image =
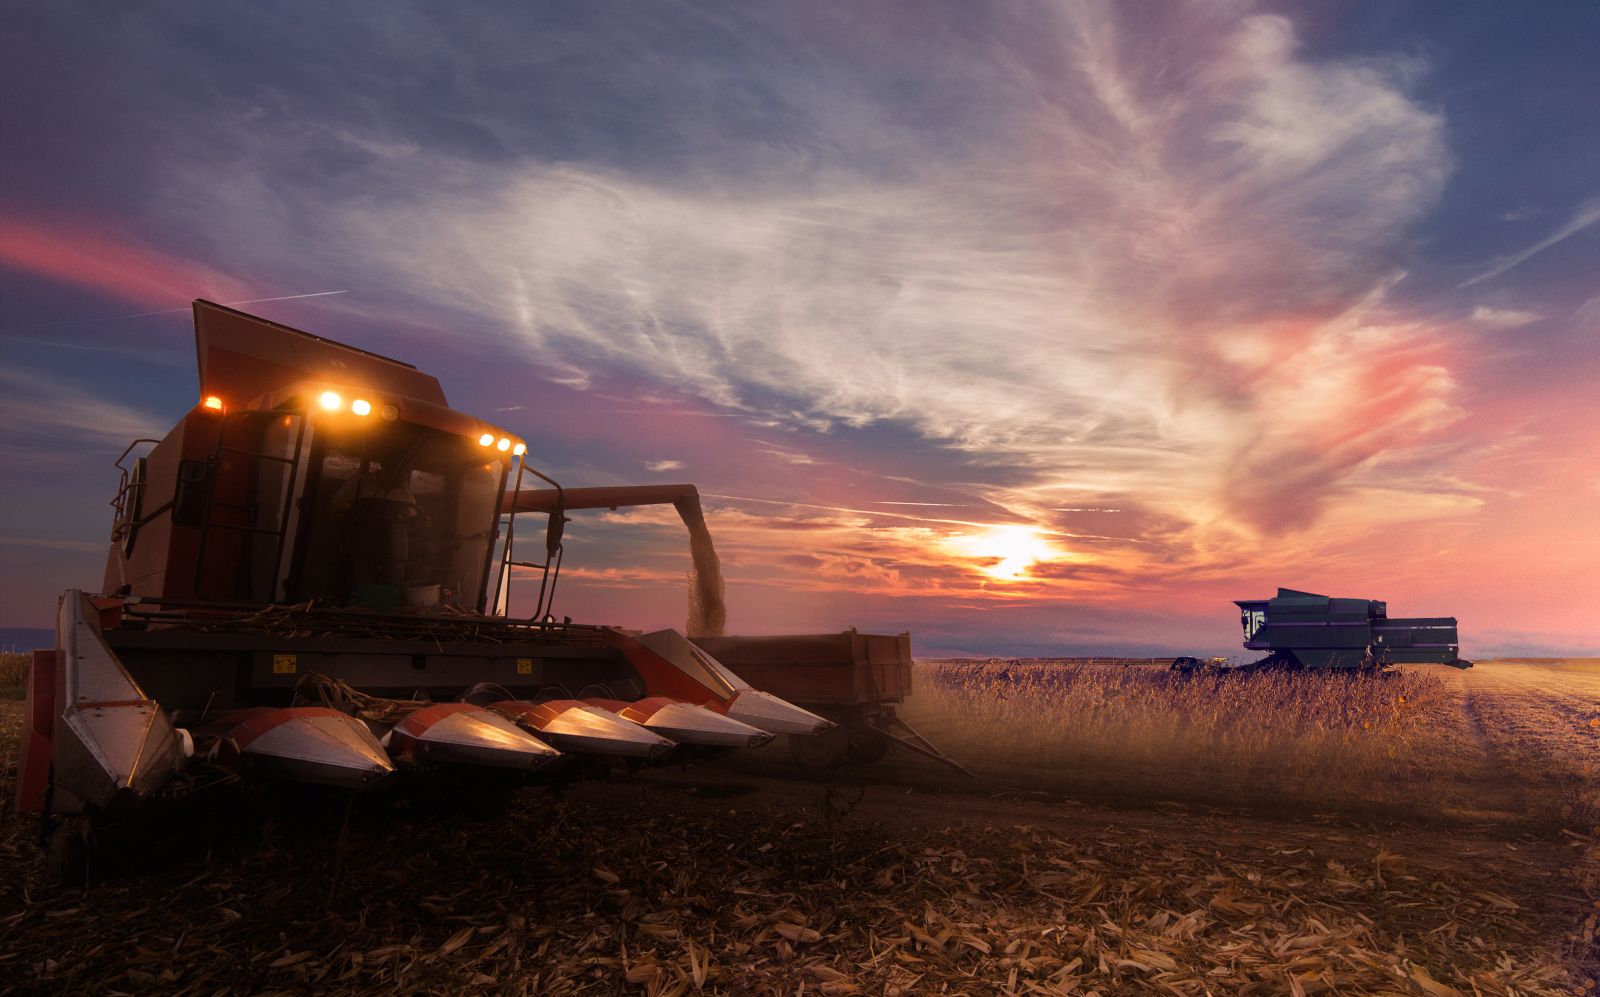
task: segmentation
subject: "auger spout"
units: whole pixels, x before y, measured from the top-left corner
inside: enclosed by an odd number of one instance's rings
[[[692,573],[686,634],[692,637],[721,636],[726,625],[725,587],[718,558],[705,519],[696,487],[691,483],[661,485],[588,487],[567,489],[539,489],[506,494],[502,512],[541,512],[556,515],[569,511],[591,509],[615,509],[630,506],[672,504],[689,532]]]

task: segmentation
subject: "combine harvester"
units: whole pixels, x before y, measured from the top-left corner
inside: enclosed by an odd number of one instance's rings
[[[1233,671],[1273,668],[1378,671],[1396,663],[1439,663],[1463,669],[1472,667],[1472,662],[1460,658],[1456,618],[1389,618],[1384,601],[1348,598],[1337,598],[1280,587],[1276,596],[1266,600],[1239,600],[1245,649],[1270,652],[1266,657],[1235,667]],[[1179,671],[1194,671],[1210,664],[1192,657],[1176,658],[1172,667]]]
[[[201,400],[162,440],[136,440],[122,455],[108,565],[101,594],[70,590],[60,600],[55,649],[36,652],[30,675],[16,801],[20,812],[38,812],[58,875],[82,878],[95,828],[108,820],[134,819],[215,781],[250,781],[489,798],[530,781],[561,778],[620,761],[632,765],[758,746],[781,734],[812,736],[832,730],[833,722],[753,687],[676,631],[646,633],[556,620],[551,613],[566,509],[627,504],[635,489],[565,490],[522,460],[526,446],[516,435],[448,407],[437,380],[411,366],[204,301],[194,304]],[[515,514],[547,511],[538,610],[528,620],[507,617],[514,553]],[[719,618],[721,579],[706,535],[694,547],[699,587],[713,592]],[[685,484],[668,490],[692,531],[705,532],[695,489]],[[550,488],[522,489],[530,476]]]

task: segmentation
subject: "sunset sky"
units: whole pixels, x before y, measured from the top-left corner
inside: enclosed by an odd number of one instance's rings
[[[689,481],[699,486],[726,570],[731,631],[911,630],[918,654],[1239,653],[1235,599],[1267,597],[1278,585],[1387,600],[1392,615],[1457,615],[1466,655],[1600,653],[1600,67],[1600,3],[1032,3],[80,4],[8,3],[0,37],[0,627],[48,627],[61,589],[100,586],[117,455],[134,436],[161,436],[197,399],[189,300],[204,296],[417,364],[440,378],[453,406],[527,435],[535,464],[569,485]],[[557,610],[582,621],[681,626],[688,555],[671,509],[577,514]]]

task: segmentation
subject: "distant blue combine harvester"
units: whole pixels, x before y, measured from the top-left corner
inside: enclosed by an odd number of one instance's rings
[[[1248,668],[1270,667],[1373,670],[1400,663],[1437,663],[1468,669],[1473,663],[1460,657],[1456,618],[1388,618],[1385,601],[1332,597],[1280,587],[1276,597],[1265,600],[1239,600],[1245,649],[1270,652],[1266,657],[1241,667]],[[1202,665],[1196,658],[1179,658],[1172,667],[1189,671]]]

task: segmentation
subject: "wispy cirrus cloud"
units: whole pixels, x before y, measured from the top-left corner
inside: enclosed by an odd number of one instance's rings
[[[671,177],[583,163],[431,151],[355,121],[311,121],[301,133],[379,162],[386,183],[414,195],[379,201],[298,190],[311,232],[297,251],[370,260],[387,284],[408,286],[480,324],[498,325],[531,353],[568,362],[581,389],[594,369],[628,370],[770,426],[811,434],[893,423],[973,463],[1016,470],[978,495],[1050,530],[1061,526],[1060,506],[1119,507],[1176,561],[1204,561],[1223,537],[1244,545],[1410,493],[1414,482],[1384,479],[1383,454],[1460,417],[1446,329],[1392,303],[1405,228],[1433,205],[1451,168],[1442,118],[1407,95],[1422,67],[1410,58],[1307,59],[1288,19],[1192,6],[1143,10],[1087,2],[995,16],[989,31],[938,53],[948,77],[962,82],[986,141],[947,144],[857,80],[825,86],[775,69],[790,151],[815,162],[801,181],[761,137],[717,135],[722,151],[751,168],[729,172],[708,158]],[[260,226],[235,189],[267,182],[231,175],[223,188],[203,161],[186,172],[195,210],[224,233]],[[236,134],[229,141],[264,178],[301,152],[293,141]],[[842,140],[872,148],[871,162],[841,160],[828,150]],[[471,172],[470,188],[431,182]]]
[[[1498,277],[1536,255],[1573,237],[1600,222],[1600,197],[1588,199],[1579,205],[1567,221],[1547,237],[1522,250],[1500,258],[1485,270],[1460,284],[1461,289]]]
[[[1050,56],[1025,64],[1008,50],[979,45],[957,57],[1006,67],[988,83],[1010,144],[935,156],[895,180],[843,169],[814,177],[803,196],[725,177],[709,192],[594,168],[518,163],[468,199],[443,195],[406,208],[442,238],[397,244],[385,236],[397,223],[382,211],[328,206],[329,223],[411,280],[427,274],[458,307],[511,317],[530,348],[648,372],[710,401],[815,431],[894,420],[970,454],[1030,467],[1034,480],[1007,497],[1012,504],[1052,506],[1071,496],[1124,496],[1195,525],[1280,530],[1349,498],[1340,483],[1403,434],[1434,431],[1452,420],[1454,382],[1435,329],[1390,310],[1388,257],[1408,222],[1432,204],[1450,167],[1440,119],[1404,93],[1415,66],[1407,61],[1311,62],[1300,58],[1290,23],[1278,17],[1216,18],[1185,8],[1156,37],[1185,36],[1165,74],[1149,73],[1149,35],[1108,6],[1075,5],[1055,19]],[[421,155],[413,166],[428,173],[452,168]],[[908,135],[905,154],[921,153],[919,137]]]
[[[32,445],[29,441],[46,441],[41,444],[48,452],[61,452],[63,441],[70,441],[75,445],[87,439],[102,446],[121,448],[136,438],[159,438],[167,427],[161,417],[139,409],[108,400],[88,388],[68,383],[38,371],[6,366],[0,368],[0,410],[8,449]]]
[[[1493,329],[1503,329],[1516,328],[1539,321],[1545,317],[1542,313],[1526,309],[1502,308],[1485,305],[1480,305],[1473,308],[1470,318],[1473,323]]]

